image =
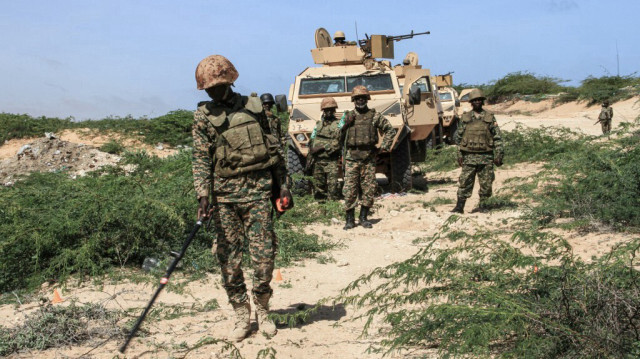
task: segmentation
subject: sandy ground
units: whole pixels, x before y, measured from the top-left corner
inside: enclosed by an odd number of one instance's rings
[[[423,203],[439,197],[455,200],[458,169],[447,173],[427,174],[429,180],[448,178],[454,182],[431,187],[429,192],[377,200],[377,209],[372,217],[374,229],[356,228],[347,232],[342,230],[343,218],[333,225],[311,225],[305,230],[343,245],[327,254],[333,261],[306,260],[293,267],[281,269],[283,280],[274,282],[274,296],[271,303],[273,311],[280,313],[291,313],[302,307],[309,307],[321,299],[337,295],[346,285],[375,268],[408,258],[418,251],[420,245],[412,243],[414,239],[433,236],[449,217],[453,204],[435,206],[435,211],[423,207]],[[164,291],[157,302],[187,308],[215,299],[220,303],[221,309],[170,320],[150,320],[143,325],[147,335],[133,339],[127,353],[126,358],[223,358],[229,355],[222,352],[220,344],[208,344],[188,352],[179,346],[183,342],[190,346],[207,337],[224,338],[230,326],[232,312],[216,275],[187,284],[184,294]],[[291,328],[281,326],[275,338],[267,339],[255,331],[237,347],[244,358],[255,358],[260,350],[270,347],[277,351],[276,358],[381,358],[381,354],[367,353],[367,348],[380,338],[361,336],[363,321],[354,319],[354,308],[327,304],[307,322]],[[66,303],[74,299],[81,303],[100,302],[111,308],[141,308],[147,303],[156,285],[140,285],[124,282],[98,286],[91,284],[70,286],[60,291]],[[595,118],[599,109],[570,104],[553,109],[543,109],[529,116],[500,114],[496,117],[505,130],[517,123],[532,127],[561,124],[593,134],[599,134],[599,126],[587,127],[595,122],[583,116]],[[14,356],[24,358],[115,358],[120,341],[108,340],[69,348],[60,348],[24,353]],[[614,244],[629,239],[630,235],[603,231],[592,233],[565,232],[561,233],[574,247],[574,251],[586,259],[603,253]],[[464,228],[471,230],[485,227],[498,228],[509,228],[510,223],[521,215],[517,209],[487,213],[465,214]],[[495,189],[505,188],[505,181],[514,177],[528,177],[540,171],[541,164],[522,164],[515,166],[497,168]],[[6,318],[5,325],[11,326],[22,322],[25,315],[36,309],[37,303],[31,303],[20,306],[6,305],[0,307],[0,317]],[[625,116],[629,121],[638,115],[638,106],[635,101],[630,100],[612,105],[616,114],[614,125]],[[477,205],[477,185],[474,195],[467,203],[466,210],[470,210]],[[417,353],[424,358],[437,357],[435,350]],[[48,299],[52,297],[51,287],[42,292]],[[396,358],[407,357],[405,353],[396,353],[389,357]],[[530,111],[522,103],[517,111]]]

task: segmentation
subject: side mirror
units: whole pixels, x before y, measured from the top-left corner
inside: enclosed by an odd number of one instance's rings
[[[286,96],[281,94],[282,95],[276,95],[275,98],[275,104],[278,111],[279,112],[284,112],[288,111],[288,106]]]
[[[455,107],[460,107],[461,105],[460,101],[461,100],[457,99],[455,101]]]
[[[421,98],[421,90],[419,87],[415,86],[416,87],[411,87],[409,93],[409,103],[412,105],[416,105],[420,104]]]

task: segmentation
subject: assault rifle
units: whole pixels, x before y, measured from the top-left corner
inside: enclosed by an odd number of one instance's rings
[[[164,287],[169,281],[171,275],[177,266],[179,261],[182,259],[187,249],[200,228],[205,223],[205,217],[201,216],[197,221],[191,232],[184,242],[180,252],[176,252],[172,251],[170,254],[174,257],[165,274],[160,280],[160,284],[153,295],[150,301],[145,308],[130,332],[125,341],[119,349],[120,352],[124,354],[131,340],[135,335],[143,321],[153,305],[155,301]],[[211,217],[209,217],[206,222],[210,221]],[[207,213],[210,211],[207,208]]]

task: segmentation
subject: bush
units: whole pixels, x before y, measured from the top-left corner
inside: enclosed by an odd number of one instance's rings
[[[517,95],[535,95],[554,94],[563,91],[564,87],[560,85],[565,80],[544,76],[539,76],[526,72],[515,72],[508,74],[502,78],[494,82],[486,92],[485,95],[490,103],[494,103],[502,100],[511,98]]]
[[[19,138],[43,136],[45,132],[56,132],[68,128],[72,126],[71,118],[64,119],[43,117],[36,118],[26,115],[17,115],[4,113],[0,113],[0,147],[7,140]]]
[[[415,350],[437,347],[441,357],[471,356],[544,358],[607,357],[634,357],[640,354],[640,278],[635,259],[640,248],[640,238],[616,248],[607,255],[590,263],[585,263],[573,254],[567,242],[560,237],[534,230],[517,231],[509,240],[490,232],[480,232],[473,235],[451,229],[456,217],[452,217],[445,227],[444,232],[428,240],[425,247],[408,260],[378,269],[350,284],[338,300],[360,307],[366,307],[364,334],[368,333],[375,318],[385,323],[378,331],[384,338],[376,350],[391,351],[404,349]],[[371,286],[364,293],[352,294],[358,288]]]
[[[100,151],[106,152],[112,154],[121,154],[125,149],[123,145],[119,142],[114,140],[112,140],[99,147]]]

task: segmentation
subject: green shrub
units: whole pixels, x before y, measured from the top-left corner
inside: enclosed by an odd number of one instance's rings
[[[44,136],[44,132],[57,132],[72,126],[72,118],[63,119],[43,117],[35,118],[25,114],[21,115],[10,114],[4,113],[0,113],[0,146],[7,140],[18,138],[33,137]]]
[[[582,81],[581,85],[578,90],[580,94],[579,99],[588,101],[590,105],[601,103],[607,99],[611,102],[615,102],[621,100],[629,98],[640,93],[640,78],[630,75],[628,76],[605,76],[598,78],[591,76]]]
[[[372,349],[388,352],[405,349],[412,351],[436,347],[441,357],[480,356],[510,358],[581,358],[633,357],[640,354],[640,276],[635,259],[640,248],[640,238],[614,249],[608,255],[587,264],[575,256],[567,242],[560,237],[533,230],[518,231],[508,240],[490,232],[479,232],[473,235],[450,229],[456,217],[452,217],[441,236],[437,235],[427,241],[426,246],[408,260],[377,269],[350,284],[337,301],[368,308],[362,316],[366,321],[363,334],[369,333],[373,321],[379,318],[383,323],[377,334],[382,335],[381,347]],[[354,293],[360,288],[367,288],[361,293]]]
[[[121,154],[125,149],[123,145],[120,142],[113,140],[110,141],[102,145],[99,149],[104,152],[106,152],[112,154]]]
[[[534,74],[526,72],[513,72],[494,82],[487,90],[485,95],[490,103],[494,103],[498,101],[510,98],[516,95],[531,95],[554,94],[563,91],[564,87],[559,84],[565,81],[563,80],[546,76],[537,76]]]

